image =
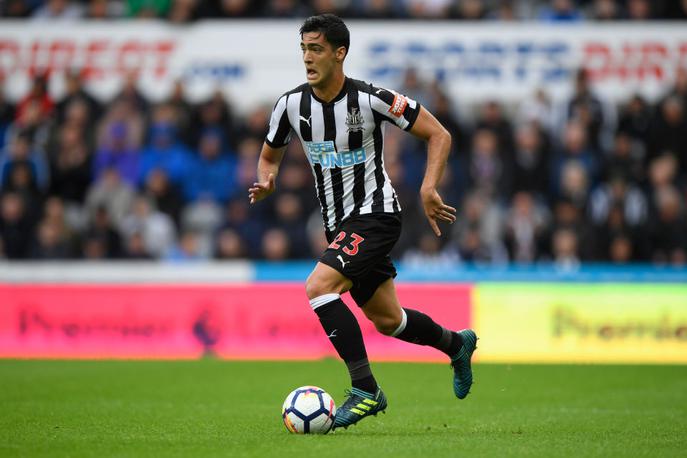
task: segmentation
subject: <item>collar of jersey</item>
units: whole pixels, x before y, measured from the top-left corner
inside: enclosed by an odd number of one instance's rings
[[[337,94],[335,98],[328,102],[326,102],[318,98],[311,87],[310,89],[311,95],[315,100],[323,105],[330,105],[335,103],[344,98],[347,93],[347,89],[349,84],[349,78],[345,77],[344,85],[342,87],[341,91]]]

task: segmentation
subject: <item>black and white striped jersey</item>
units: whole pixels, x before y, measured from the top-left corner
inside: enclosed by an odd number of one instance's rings
[[[281,96],[273,109],[266,143],[273,148],[279,148],[288,144],[294,131],[301,141],[314,175],[317,195],[321,206],[325,229],[330,234],[347,217],[362,214],[400,212],[400,205],[384,166],[383,152],[384,138],[384,122],[388,121],[405,130],[410,130],[420,112],[420,104],[409,98],[390,90],[375,87],[362,81],[346,78],[342,91],[330,102],[324,102],[318,99],[308,84],[304,84]]]

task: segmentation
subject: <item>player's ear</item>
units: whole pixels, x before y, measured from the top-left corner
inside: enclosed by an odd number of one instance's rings
[[[347,54],[347,51],[345,47],[341,46],[342,47],[337,48],[335,52],[336,61],[339,62],[343,62]]]

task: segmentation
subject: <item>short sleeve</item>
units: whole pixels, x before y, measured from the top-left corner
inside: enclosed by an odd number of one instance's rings
[[[417,119],[420,109],[420,104],[416,101],[404,95],[392,90],[382,88],[372,87],[371,96],[371,105],[373,110],[385,117],[388,121],[392,122],[400,128],[406,130],[410,130]]]
[[[287,104],[288,100],[288,95],[284,95],[278,100],[273,109],[271,116],[268,134],[265,141],[270,147],[279,148],[286,146],[291,139],[292,131],[288,116]]]

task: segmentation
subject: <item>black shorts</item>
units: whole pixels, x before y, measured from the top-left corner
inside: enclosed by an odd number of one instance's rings
[[[318,261],[335,269],[351,280],[353,285],[349,292],[359,307],[367,303],[381,284],[390,278],[395,278],[397,273],[389,254],[397,241],[401,233],[402,222],[401,213],[377,213],[356,216],[344,220],[328,239],[329,245]]]

